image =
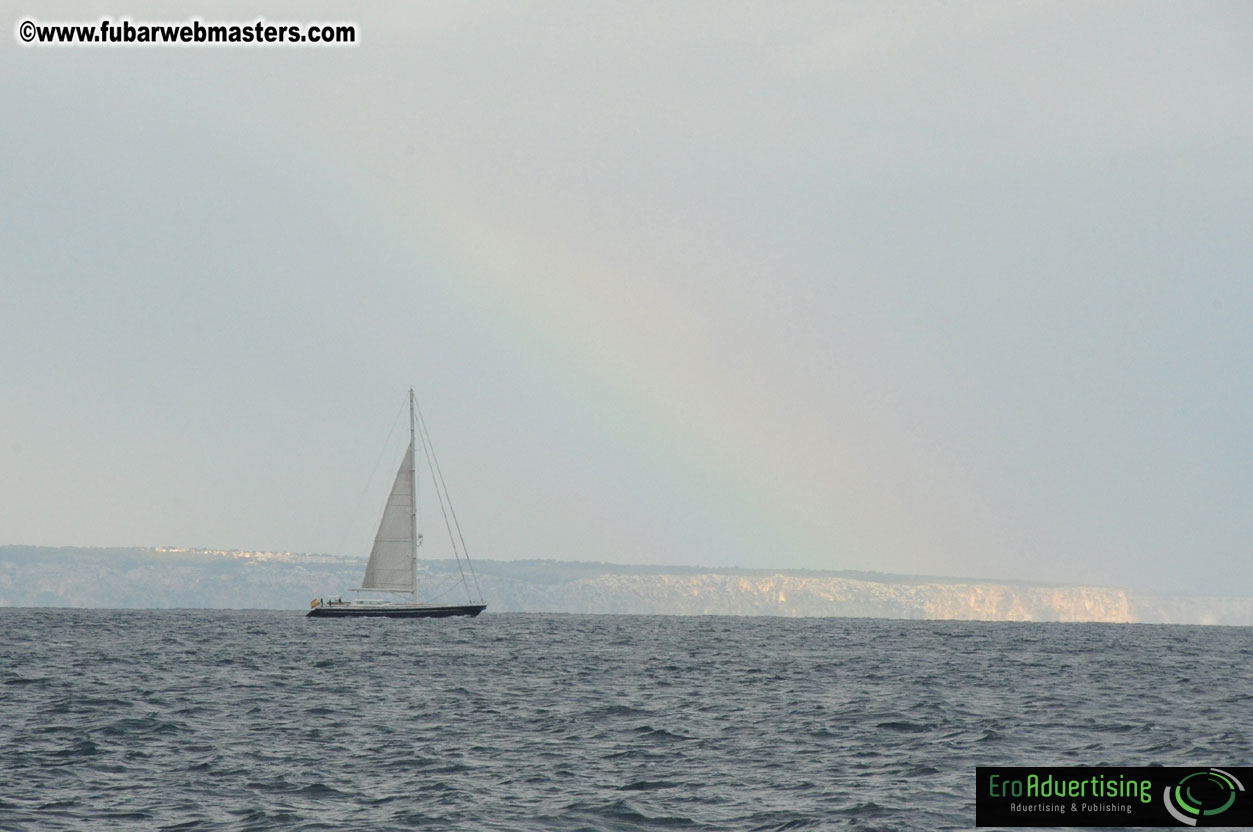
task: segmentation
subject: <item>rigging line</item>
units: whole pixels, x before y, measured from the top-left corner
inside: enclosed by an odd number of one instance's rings
[[[428,597],[428,602],[433,602],[438,601],[441,599],[454,589],[456,585],[455,582],[447,585],[438,593],[432,597]]]
[[[383,458],[387,451],[399,420],[400,416],[404,409],[403,404],[396,412],[386,437],[380,449],[375,461],[370,475],[357,498],[356,503],[345,524],[345,529],[336,545],[336,553],[342,554],[343,546],[350,531],[351,524],[358,514],[365,496],[373,482]]]
[[[461,573],[462,581],[468,594],[468,585],[465,580],[464,572],[461,566],[460,557],[457,553],[457,544],[453,534],[453,526],[449,521],[444,499],[445,494],[441,492],[440,484],[436,476],[437,467],[433,460],[433,454],[430,447],[429,435],[426,431],[419,406],[417,409],[420,437],[423,448],[423,453],[427,460],[429,469],[431,470],[437,496],[444,519],[445,525],[449,535],[452,548],[457,561],[458,568]],[[414,401],[416,406],[416,397]]]
[[[430,446],[430,450],[434,463],[433,467],[448,500],[449,507],[458,536],[460,538],[462,551],[470,568],[476,591],[479,596],[480,603],[484,600],[477,579],[477,574],[473,567],[464,538],[443,477],[434,449],[429,437],[429,431],[426,426],[420,407],[415,400],[420,426],[426,436],[423,443]]]

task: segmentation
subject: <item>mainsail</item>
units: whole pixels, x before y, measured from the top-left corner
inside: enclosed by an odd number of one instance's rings
[[[416,588],[413,483],[414,446],[411,441],[397,474],[385,507],[360,590],[414,592]]]

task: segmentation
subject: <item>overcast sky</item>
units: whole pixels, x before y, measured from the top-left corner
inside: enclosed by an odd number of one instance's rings
[[[486,557],[889,571],[1126,585],[1143,589],[1253,594],[1253,7],[1246,3],[524,3],[323,5],[212,3],[213,20],[356,21],[361,43],[353,49],[38,49],[0,38],[0,544],[167,545],[365,554],[403,447],[406,388],[416,384],[472,553]],[[169,20],[171,5],[6,3],[9,20]]]

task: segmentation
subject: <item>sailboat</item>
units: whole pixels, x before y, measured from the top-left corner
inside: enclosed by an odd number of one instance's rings
[[[410,439],[385,506],[359,591],[409,596],[408,600],[343,599],[339,597],[313,599],[307,615],[311,617],[400,617],[407,618],[476,616],[487,607],[479,590],[478,603],[474,602],[462,563],[463,557],[477,591],[478,585],[433,449],[412,388],[409,389]],[[424,539],[419,526],[417,455],[419,449],[426,460],[453,547],[467,603],[450,605],[418,602],[417,552]]]

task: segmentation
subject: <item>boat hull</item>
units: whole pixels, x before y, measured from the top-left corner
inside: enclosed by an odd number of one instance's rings
[[[316,607],[307,612],[307,617],[377,617],[400,618],[432,618],[462,616],[474,617],[487,608],[485,604],[455,605],[447,606],[403,604],[383,605],[330,604]]]

